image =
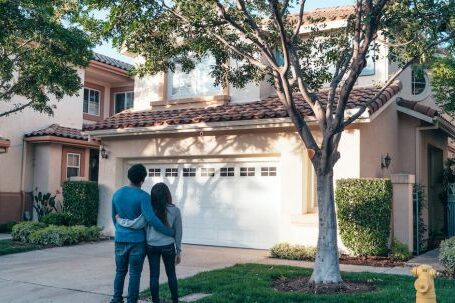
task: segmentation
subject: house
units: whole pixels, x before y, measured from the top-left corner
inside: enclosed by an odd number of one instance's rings
[[[0,224],[21,219],[24,214],[31,216],[32,196],[35,191],[55,193],[61,192],[62,182],[72,177],[94,180],[98,180],[99,142],[89,138],[81,133],[83,125],[100,121],[120,111],[132,106],[134,80],[128,75],[128,71],[132,66],[123,62],[95,53],[88,67],[78,71],[84,85],[77,96],[65,96],[60,102],[52,101],[57,107],[53,117],[38,113],[30,109],[0,119],[0,142],[0,220]],[[0,103],[0,113],[8,109],[12,104],[22,102],[22,97],[14,97],[11,104]],[[61,201],[61,194],[56,195]]]
[[[304,147],[284,109],[268,83],[249,84],[241,90],[229,85],[225,89],[213,85],[209,72],[211,58],[207,57],[189,75],[179,70],[142,78],[135,78],[133,108],[84,127],[84,134],[99,140],[107,152],[107,158],[99,161],[100,198],[99,225],[104,226],[107,234],[113,235],[110,200],[115,189],[127,183],[126,172],[129,166],[135,163],[143,163],[149,172],[143,188],[147,191],[157,182],[164,182],[170,186],[175,202],[182,210],[184,226],[184,243],[256,248],[268,248],[276,243],[286,241],[315,246],[318,232],[318,221],[314,172]],[[428,212],[424,215],[432,237],[445,230],[445,209],[438,197],[441,189],[438,178],[449,152],[449,139],[455,136],[455,128],[439,111],[433,100],[427,77],[408,68],[400,77],[398,81],[390,85],[361,118],[344,132],[339,147],[341,158],[335,166],[335,178],[357,178],[392,177],[395,186],[406,186],[400,201],[394,201],[394,219],[396,238],[412,247],[412,185],[417,182],[428,188]],[[387,47],[381,44],[377,61],[370,60],[352,93],[348,111],[353,111],[379,92],[376,83],[384,83],[397,66],[386,58]],[[314,17],[325,17],[328,28],[342,27],[353,8],[346,7],[315,10]],[[296,95],[298,108],[317,134],[317,128],[312,119],[310,108]],[[321,90],[320,97],[324,98],[328,92]]]

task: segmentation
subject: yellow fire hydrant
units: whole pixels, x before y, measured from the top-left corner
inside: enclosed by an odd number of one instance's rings
[[[428,265],[421,265],[416,267],[412,268],[411,273],[417,278],[414,284],[416,291],[416,303],[436,303],[436,296],[434,284],[434,279],[436,275],[436,271],[432,267]]]

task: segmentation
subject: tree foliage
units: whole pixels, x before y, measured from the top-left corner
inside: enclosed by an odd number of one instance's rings
[[[19,111],[25,108],[30,107],[37,111],[53,114],[53,107],[50,103],[50,96],[54,96],[58,101],[66,95],[75,95],[82,85],[76,68],[86,66],[91,58],[92,54],[91,49],[93,45],[88,35],[81,29],[69,22],[75,16],[78,8],[78,1],[68,0],[47,1],[41,0],[0,0],[0,102],[7,102],[6,110],[0,113],[0,117]],[[24,102],[14,102],[13,96],[20,96],[25,97]]]

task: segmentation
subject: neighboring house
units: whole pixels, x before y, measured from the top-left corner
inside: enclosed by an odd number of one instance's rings
[[[267,248],[278,242],[288,241],[303,244],[316,245],[318,222],[314,173],[303,144],[271,86],[266,81],[260,85],[250,84],[243,89],[214,87],[209,74],[211,58],[206,58],[189,75],[179,71],[135,79],[133,110],[117,114],[102,121],[85,126],[84,133],[100,140],[107,151],[109,158],[100,160],[99,180],[101,200],[99,214],[99,223],[109,235],[113,234],[110,200],[115,189],[127,183],[126,172],[129,166],[135,163],[144,163],[149,173],[143,189],[149,191],[156,182],[165,182],[170,186],[175,202],[182,210],[184,226],[184,243],[259,248]],[[448,138],[455,135],[455,128],[439,114],[433,102],[427,76],[419,77],[410,69],[401,75],[400,81],[392,84],[358,121],[344,132],[339,148],[342,157],[335,166],[335,178],[388,177],[397,173],[415,175],[415,181],[427,187],[430,213],[426,219],[433,233],[444,228],[440,219],[445,216],[445,210],[437,197],[438,189],[437,178],[448,155]],[[377,61],[370,60],[352,93],[348,111],[352,111],[378,93],[377,83],[383,83],[397,67],[384,56],[388,50],[383,44]],[[328,28],[342,26],[352,10],[344,7],[315,10],[314,16],[327,17]],[[318,127],[312,122],[311,111],[298,96],[297,105],[315,131]],[[412,247],[412,238],[407,238],[406,231],[399,238]],[[388,154],[391,159],[390,167],[384,167],[384,159]],[[319,96],[324,99],[326,92],[322,89]],[[405,180],[413,182],[412,175]],[[403,210],[402,217],[410,215]],[[412,230],[412,222],[406,227]]]
[[[100,121],[122,110],[132,107],[134,80],[128,76],[128,71],[132,66],[123,62],[95,53],[93,59],[85,70],[78,70],[84,86],[77,96],[66,96],[58,103],[54,100],[56,107],[54,117],[38,113],[30,109],[5,117],[0,118],[0,135],[8,140],[0,138],[0,223],[19,220],[26,211],[30,215],[33,192],[37,191],[54,193],[61,192],[62,182],[72,177],[93,180],[98,180],[99,143],[82,134],[81,130],[83,125]],[[13,104],[21,102],[24,98],[15,96],[10,103],[0,103],[0,112],[10,108]],[[60,200],[62,195],[58,194]]]

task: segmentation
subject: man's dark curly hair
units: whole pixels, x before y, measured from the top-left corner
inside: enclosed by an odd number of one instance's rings
[[[136,164],[132,166],[131,166],[128,171],[128,178],[133,185],[140,186],[144,181],[147,175],[147,172],[145,166],[141,164]]]

